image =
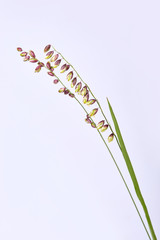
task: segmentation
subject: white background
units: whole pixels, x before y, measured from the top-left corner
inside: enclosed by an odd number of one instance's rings
[[[146,1],[139,0],[129,1],[108,0],[92,1],[86,0],[76,1],[70,0],[54,1],[2,1],[0,6],[1,16],[0,26],[1,36],[0,41],[1,45],[0,106],[0,239],[5,240],[99,240],[123,240],[148,239],[134,207],[114,164],[96,130],[92,128],[84,122],[85,115],[83,111],[74,100],[57,92],[60,86],[52,85],[52,78],[47,75],[45,70],[38,74],[34,74],[35,64],[25,63],[16,50],[20,45],[26,51],[33,49],[39,57],[43,56],[43,48],[51,42],[75,67],[91,88],[101,103],[108,118],[111,123],[106,97],[109,98],[115,112],[145,200],[158,238],[160,238],[160,161],[159,153],[160,147],[160,113],[159,109],[160,99],[160,4],[158,0]],[[133,187],[124,162],[114,140],[110,146],[135,198],[143,217],[143,212],[135,196]],[[103,134],[106,140],[110,131]]]

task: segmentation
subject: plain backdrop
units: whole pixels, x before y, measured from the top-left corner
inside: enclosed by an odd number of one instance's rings
[[[0,239],[5,240],[104,240],[108,239],[117,240],[144,240],[148,239],[137,213],[111,158],[96,130],[85,123],[85,113],[73,99],[58,93],[59,85],[53,85],[51,77],[47,75],[45,69],[38,74],[33,73],[36,65],[29,63],[24,63],[15,48],[21,47],[25,50],[34,50],[38,57],[43,60],[44,56],[43,49],[48,44],[53,44],[74,66],[90,87],[100,102],[108,119],[112,123],[107,104],[106,97],[110,100],[116,115],[133,165],[158,238],[160,240],[160,121],[160,2],[156,0],[130,0],[113,1],[103,0],[98,1],[80,0],[20,1],[2,0],[0,4],[0,39],[1,53],[0,64],[1,68],[0,75]],[[129,185],[140,211],[145,219],[142,209],[137,199],[123,159],[118,149],[115,140],[109,145]],[[107,139],[110,131],[106,131],[103,138]],[[88,107],[89,112],[93,107]],[[104,119],[99,115],[100,120]]]

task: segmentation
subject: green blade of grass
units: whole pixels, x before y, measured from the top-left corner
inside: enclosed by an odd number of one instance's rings
[[[144,199],[140,190],[140,189],[136,176],[132,165],[128,154],[126,148],[120,131],[119,126],[112,108],[108,99],[107,99],[109,107],[109,108],[114,125],[119,142],[121,149],[121,151],[123,155],[125,162],[134,186],[136,194],[143,208],[148,224],[153,240],[157,240],[153,227],[151,221],[146,205]]]

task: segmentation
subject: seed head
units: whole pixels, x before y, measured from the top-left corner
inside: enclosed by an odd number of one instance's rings
[[[96,127],[98,128],[96,129],[101,129],[102,128],[104,124],[104,120],[103,120],[99,122]]]
[[[69,82],[73,77],[73,71],[72,71],[68,73],[66,77]]]
[[[114,137],[114,134],[113,133],[109,135],[108,138],[108,142],[109,142],[113,141]]]
[[[70,65],[67,65],[66,68],[66,72],[70,67]]]
[[[30,58],[30,56],[26,55],[23,60],[24,61],[28,61]]]
[[[106,124],[99,130],[102,132],[103,132],[108,129],[108,125]]]
[[[42,62],[38,62],[38,66],[39,64],[42,68],[44,65],[44,63]]]
[[[65,88],[61,88],[57,91],[60,93],[63,93],[65,90]]]
[[[91,105],[95,103],[97,101],[94,99],[92,99],[86,102],[87,105]]]
[[[56,61],[55,62],[53,67],[56,68],[60,65],[61,61],[61,59],[60,59]]]
[[[78,83],[77,84],[75,88],[75,92],[79,92],[82,86],[82,83],[80,82]]]
[[[28,53],[27,52],[23,52],[19,55],[23,57],[26,56],[27,56]]]
[[[83,103],[86,104],[88,102],[89,98],[89,93],[87,93],[83,98]]]
[[[36,57],[35,53],[31,50],[30,49],[29,54],[32,58],[36,58]]]
[[[49,51],[46,55],[45,59],[47,59],[51,58],[54,52],[55,51]]]
[[[51,45],[47,45],[44,49],[44,51],[45,53],[49,51],[51,47]]]
[[[52,81],[54,82],[52,83],[56,84],[60,81],[57,79],[56,79]]]
[[[81,95],[84,96],[85,96],[88,90],[87,91],[87,86],[84,86],[81,91]]]
[[[91,122],[91,126],[94,128],[96,128],[96,124],[93,122]]]
[[[17,51],[22,52],[22,48],[18,47],[17,46]]]
[[[69,94],[70,91],[67,89],[65,89],[64,92],[65,95]]]
[[[46,66],[50,71],[51,67],[51,66],[50,62],[48,62],[47,61]]]
[[[59,55],[60,54],[56,54],[49,60],[52,62],[54,62],[58,59]]]
[[[69,96],[73,98],[76,96],[72,93],[69,93]]]
[[[76,84],[77,82],[77,78],[76,77],[72,79],[74,80],[71,81],[71,85],[72,89]]]
[[[31,63],[35,63],[39,61],[35,58],[30,58],[30,60],[29,60]]]
[[[64,73],[66,70],[67,65],[65,64],[63,64],[60,70],[60,73]]]
[[[92,123],[91,119],[87,117],[85,120],[85,122],[91,124]]]
[[[89,117],[96,116],[94,115],[98,112],[98,108],[93,109],[89,114]]]
[[[39,65],[35,68],[35,72],[40,72],[41,68],[41,65]]]
[[[54,76],[54,73],[50,71],[49,73],[48,71],[48,75],[53,76]]]

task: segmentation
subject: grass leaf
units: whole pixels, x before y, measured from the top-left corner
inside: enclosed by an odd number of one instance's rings
[[[119,142],[121,150],[122,153],[126,164],[131,178],[135,189],[136,194],[142,206],[145,213],[145,214],[152,237],[155,240],[157,239],[152,225],[146,205],[141,192],[139,186],[134,170],[132,165],[128,154],[122,137],[117,120],[114,113],[110,103],[108,99],[107,99],[109,107],[109,108],[112,118],[116,132]]]

